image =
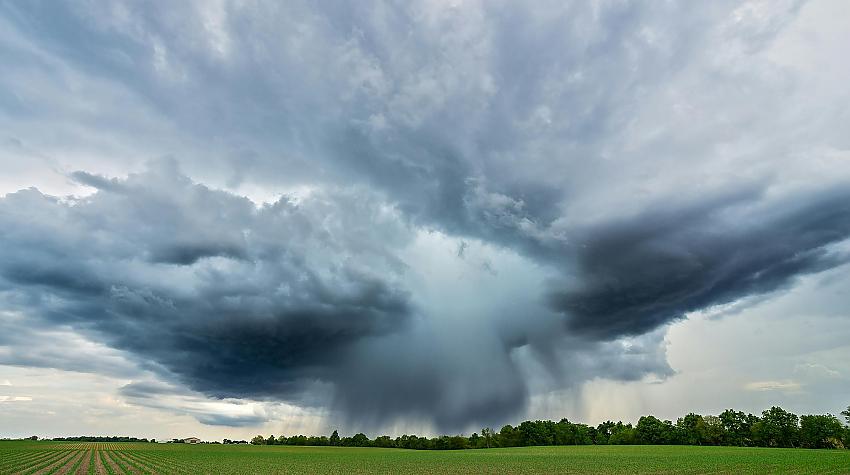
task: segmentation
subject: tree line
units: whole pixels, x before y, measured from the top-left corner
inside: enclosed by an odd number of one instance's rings
[[[151,442],[155,442],[155,439],[140,438],[120,436],[75,436],[73,437],[55,437],[50,440],[55,441],[64,441],[87,442],[142,442],[146,443]],[[30,440],[37,440],[37,437],[33,436]]]
[[[759,416],[729,409],[718,415],[687,414],[676,421],[662,420],[650,415],[641,417],[636,424],[607,421],[595,426],[571,422],[566,419],[555,422],[547,420],[525,421],[516,426],[506,425],[498,432],[485,428],[471,435],[440,436],[431,438],[408,435],[392,438],[385,435],[370,439],[362,432],[350,437],[340,437],[336,430],[329,436],[256,436],[250,442],[255,445],[335,446],[352,447],[377,447],[428,450],[444,450],[553,445],[688,445],[850,449],[850,427],[845,426],[836,416],[830,414],[798,416],[774,405]],[[850,426],[850,405],[842,414]]]

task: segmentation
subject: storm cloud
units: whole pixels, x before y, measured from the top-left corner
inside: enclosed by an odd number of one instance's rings
[[[151,357],[197,389],[221,396],[244,395],[288,395],[301,379],[318,379],[343,348],[366,336],[383,334],[404,326],[412,315],[407,293],[392,282],[392,269],[380,274],[357,263],[362,255],[384,258],[383,251],[361,241],[356,228],[335,220],[355,219],[353,212],[367,213],[369,226],[379,230],[380,211],[357,198],[331,205],[335,214],[307,215],[299,205],[285,199],[257,208],[245,199],[189,182],[165,162],[148,172],[118,181],[89,197],[67,203],[30,189],[2,198],[3,254],[0,260],[3,293],[7,304],[35,314],[56,325],[70,325],[94,331],[111,345]],[[390,234],[400,232],[392,220],[384,230]],[[310,204],[321,207],[331,204],[315,197]]]
[[[672,210],[656,209],[590,229],[581,236],[581,249],[577,254],[574,287],[550,292],[551,305],[566,314],[570,328],[595,338],[607,339],[644,333],[690,312],[732,302],[745,297],[771,292],[789,284],[794,277],[831,268],[846,263],[849,257],[846,251],[829,247],[850,237],[850,193],[843,187],[789,197],[766,206],[736,195],[730,200],[715,200]]]
[[[648,346],[649,360],[637,353],[569,339],[558,319],[533,293],[508,314],[457,315],[470,320],[447,327],[434,319],[436,310],[411,298],[416,289],[403,255],[416,236],[399,213],[377,202],[368,191],[340,190],[256,206],[247,199],[192,182],[167,160],[150,164],[147,171],[116,180],[73,174],[100,189],[87,197],[60,199],[30,189],[7,195],[0,202],[3,248],[0,266],[3,305],[27,317],[14,323],[27,328],[70,328],[122,352],[162,378],[212,397],[291,401],[307,407],[328,404],[356,424],[374,428],[406,415],[433,422],[442,428],[460,428],[471,422],[496,420],[523,410],[529,394],[522,368],[511,352],[527,346],[536,360],[557,360],[560,344],[570,348],[560,359],[584,352],[596,354],[596,362],[550,369],[554,378],[577,381],[600,374],[616,374],[625,379],[669,372],[661,352]],[[3,362],[90,371],[90,365],[63,359],[61,350],[53,359],[7,355]],[[123,388],[121,394],[137,404],[160,407],[153,390],[167,386],[138,383]],[[187,411],[206,424],[219,420],[208,412]],[[21,350],[25,345],[18,339],[4,343]],[[220,423],[240,425],[242,421],[223,418]],[[465,265],[464,259],[448,253],[446,257]],[[318,387],[332,392],[323,396]]]
[[[495,2],[322,3],[190,2],[164,7],[136,2],[70,2],[0,3],[0,53],[10,66],[0,78],[0,190],[0,285],[0,363],[134,376],[118,393],[133,404],[191,415],[205,424],[246,427],[281,417],[269,406],[280,402],[320,410],[363,431],[420,423],[449,432],[505,422],[526,412],[532,399],[598,379],[628,381],[671,376],[664,337],[667,326],[694,312],[780,292],[807,276],[844,265],[850,229],[850,145],[846,132],[850,70],[839,61],[844,43],[826,33],[846,30],[829,4],[798,2],[631,3]],[[115,362],[62,357],[63,334],[115,351]]]

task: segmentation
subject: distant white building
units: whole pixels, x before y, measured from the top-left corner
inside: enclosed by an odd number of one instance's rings
[[[202,441],[198,438],[194,437],[190,437],[190,438],[183,439],[183,442],[189,444],[197,444],[201,442]]]

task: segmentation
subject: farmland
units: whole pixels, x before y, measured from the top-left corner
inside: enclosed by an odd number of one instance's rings
[[[534,447],[450,451],[423,451],[371,448],[193,445],[177,444],[38,442],[9,441],[0,443],[0,474],[89,474],[206,473],[229,474],[284,473],[621,473],[651,472],[656,473],[819,473],[850,474],[850,451],[678,446],[602,446]]]

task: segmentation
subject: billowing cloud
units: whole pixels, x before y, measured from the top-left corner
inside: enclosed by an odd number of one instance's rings
[[[382,230],[385,236],[400,233],[397,222],[386,214],[383,230],[379,223],[386,211],[370,205],[355,195],[324,199],[315,197],[306,205],[283,200],[256,208],[251,201],[189,182],[165,164],[148,172],[119,181],[87,198],[65,202],[30,189],[2,198],[3,251],[0,261],[4,302],[55,325],[67,325],[99,334],[107,344],[150,357],[196,387],[220,395],[284,395],[297,388],[297,381],[318,379],[343,349],[360,339],[390,332],[405,325],[411,316],[408,294],[392,281],[394,260],[357,230]],[[305,212],[304,206],[332,210],[333,214]],[[371,269],[363,265],[361,256],[372,256]],[[367,214],[358,226],[356,213]],[[373,266],[385,261],[383,272]]]
[[[847,252],[830,246],[839,244],[850,236],[850,193],[843,188],[795,195],[765,203],[739,196],[668,210],[656,209],[591,229],[583,236],[578,254],[574,289],[553,291],[550,297],[553,306],[568,315],[570,326],[577,331],[601,338],[643,333],[690,312],[773,291],[789,284],[794,277],[835,267],[848,261]]]
[[[429,272],[449,272],[454,267],[497,283],[479,285],[516,285],[518,274],[500,278],[474,264],[499,249],[469,250],[460,259],[448,237],[418,237],[397,211],[363,190],[343,189],[258,206],[244,198],[195,183],[180,173],[170,160],[151,164],[147,171],[121,179],[107,179],[80,172],[73,175],[98,191],[83,198],[57,198],[29,189],[0,198],[0,221],[5,229],[0,267],[3,304],[17,312],[5,325],[28,330],[3,332],[4,363],[138,376],[140,368],[112,369],[107,358],[65,358],[65,345],[19,352],[32,339],[44,341],[52,328],[83,332],[87,339],[121,350],[117,362],[127,357],[162,379],[212,397],[289,401],[308,406],[329,405],[358,424],[373,428],[406,416],[447,428],[462,427],[471,422],[497,420],[522,410],[528,399],[527,363],[544,361],[548,377],[568,385],[601,374],[628,379],[670,371],[655,343],[642,350],[616,343],[609,347],[570,338],[559,316],[547,309],[537,292],[516,288],[484,306],[471,294],[477,283],[441,283],[430,291],[445,298],[455,291],[458,300],[441,307],[415,293],[418,280],[444,280]],[[183,411],[205,423],[239,426],[269,420],[252,413],[216,420],[208,402],[195,402]],[[135,404],[163,406],[154,395],[164,387],[171,396],[176,390],[164,383],[126,385],[121,393]],[[533,287],[539,287],[545,276],[516,254],[511,260],[499,259],[527,273]],[[418,259],[435,259],[433,246],[444,246],[446,253],[431,271]],[[462,299],[471,300],[467,313],[457,311]],[[514,299],[514,308],[505,313],[504,300]],[[595,355],[594,360],[582,361],[587,352]],[[526,347],[525,357],[513,352]]]
[[[133,404],[159,408],[156,395],[206,423],[244,426],[274,419],[273,412],[242,412],[278,401],[328,409],[358,427],[398,427],[412,421],[453,431],[522,414],[531,400],[599,378],[633,381],[671,376],[664,336],[668,324],[716,306],[774,295],[810,275],[847,263],[846,243],[850,235],[850,145],[846,132],[850,67],[840,61],[847,35],[840,9],[828,2],[596,3],[592,4],[468,2],[350,3],[185,2],[167,9],[119,0],[111,3],[67,2],[0,4],[0,52],[10,66],[0,78],[0,191],[0,290],[0,363],[114,374],[135,381],[120,391]],[[62,339],[82,342],[109,359],[62,357]],[[224,402],[218,420],[206,397]]]

